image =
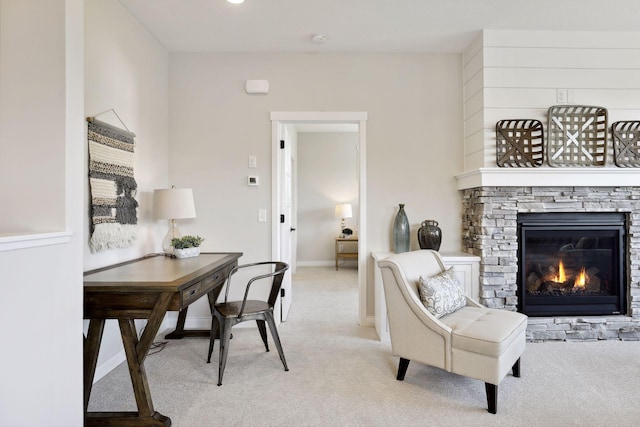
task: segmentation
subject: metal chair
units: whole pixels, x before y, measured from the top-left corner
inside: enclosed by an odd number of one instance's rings
[[[285,370],[289,370],[287,365],[274,319],[274,306],[280,291],[285,272],[289,269],[289,265],[283,262],[261,262],[236,266],[230,271],[225,292],[224,302],[214,304],[212,314],[212,323],[210,341],[207,363],[210,363],[215,339],[218,335],[218,329],[220,329],[220,340],[218,386],[222,385],[222,380],[227,358],[229,344],[231,336],[231,329],[234,325],[246,321],[255,320],[267,352],[269,351],[265,321],[268,325]],[[258,275],[251,278],[246,285],[244,297],[241,301],[228,301],[228,297],[232,276],[239,271],[245,269],[249,271],[256,269],[264,271],[264,266],[273,266],[273,272]],[[269,295],[267,301],[247,299],[252,284],[259,280],[273,278]]]

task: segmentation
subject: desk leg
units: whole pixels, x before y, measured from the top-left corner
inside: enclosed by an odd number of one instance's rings
[[[186,337],[191,337],[210,338],[210,329],[202,330],[204,329],[196,330],[185,330],[184,327],[188,311],[188,306],[180,310],[175,330],[165,335],[164,339],[180,339]],[[217,299],[223,287],[219,286],[207,293],[210,308],[210,312],[213,312],[213,305]]]
[[[84,339],[83,357],[84,363],[84,410],[86,414],[88,406],[97,364],[98,355],[105,324],[105,319],[91,319],[88,330],[87,335]]]
[[[122,318],[118,319],[135,397],[139,412],[106,412],[86,413],[85,426],[160,426],[167,427],[171,426],[171,419],[154,410],[144,364],[145,359],[161,324],[170,302],[173,293],[162,293],[152,311],[140,340],[138,340],[134,319],[128,318]]]
[[[185,331],[184,326],[188,311],[188,306],[179,311],[178,318],[175,330],[165,335],[165,339],[180,339],[186,336],[189,336],[187,332],[198,332],[196,331]]]

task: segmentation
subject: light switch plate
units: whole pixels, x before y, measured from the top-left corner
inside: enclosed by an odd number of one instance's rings
[[[258,221],[261,222],[266,222],[267,220],[267,214],[266,209],[259,209],[258,214]]]
[[[256,168],[257,166],[257,157],[255,156],[249,156],[248,165],[249,168]]]

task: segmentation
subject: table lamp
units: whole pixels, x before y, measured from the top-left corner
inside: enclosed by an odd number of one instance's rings
[[[158,189],[154,190],[154,211],[156,219],[170,219],[171,223],[168,231],[162,243],[162,250],[167,254],[173,254],[173,248],[171,244],[172,239],[183,237],[178,229],[176,219],[195,218],[196,216],[195,208],[192,189],[176,189],[174,185],[171,189]]]
[[[351,204],[346,203],[342,204],[335,205],[335,218],[341,218],[340,232],[341,236],[346,226],[345,222],[345,218],[352,218],[352,208]]]

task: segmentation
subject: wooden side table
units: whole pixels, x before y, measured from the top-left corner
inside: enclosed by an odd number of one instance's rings
[[[338,269],[338,262],[340,258],[345,259],[358,259],[358,237],[352,237],[348,238],[336,237],[335,240],[335,264],[336,272]],[[355,250],[350,246],[354,246],[354,245],[349,245],[350,247],[346,252],[344,242],[353,242],[355,243]]]

